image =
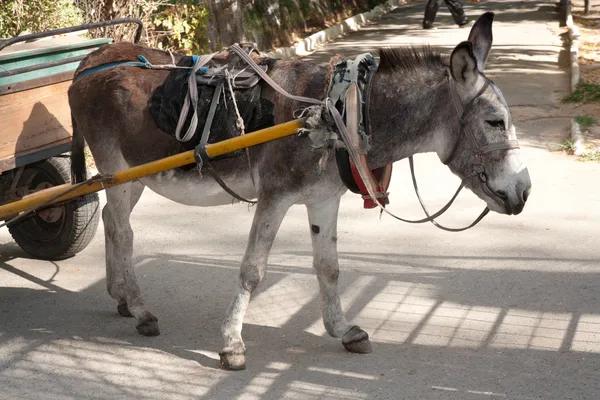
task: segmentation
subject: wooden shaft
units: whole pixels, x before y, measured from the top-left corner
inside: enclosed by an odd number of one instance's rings
[[[158,173],[190,164],[195,163],[194,150],[190,150],[179,154],[161,159],[118,172],[113,175],[102,176],[88,184],[83,185],[53,200],[50,204],[60,203],[78,197]],[[238,150],[281,138],[295,134],[304,126],[304,119],[295,120],[233,138],[212,144],[206,144],[206,153],[212,158]],[[67,190],[75,186],[71,184],[64,184],[39,191],[26,196],[17,201],[0,206],[0,221],[17,215],[21,212],[31,209],[52,199]]]

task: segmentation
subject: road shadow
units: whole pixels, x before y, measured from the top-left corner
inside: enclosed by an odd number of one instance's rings
[[[162,335],[147,339],[136,334],[133,320],[119,317],[101,278],[78,292],[65,289],[57,283],[66,272],[57,269],[48,280],[14,266],[22,253],[14,243],[0,247],[0,272],[27,280],[27,287],[0,287],[0,387],[5,398],[68,399],[128,398],[145,399],[325,398],[330,399],[536,399],[595,398],[600,388],[598,368],[600,360],[599,273],[593,272],[600,260],[561,257],[559,248],[553,254],[531,250],[523,257],[517,245],[496,250],[502,255],[466,254],[458,250],[441,256],[406,252],[374,253],[365,250],[340,253],[341,273],[339,287],[347,317],[361,325],[374,339],[372,355],[347,354],[339,341],[324,334],[319,315],[318,285],[311,269],[311,251],[274,252],[266,277],[252,299],[243,332],[247,348],[248,370],[236,372],[221,371],[216,353],[223,347],[219,328],[237,282],[240,257],[220,255],[182,256],[174,251],[145,254],[135,259],[136,271],[149,309],[159,317]],[[551,67],[554,62],[522,58],[527,50],[517,45],[495,50],[490,65],[499,86],[508,76],[516,56],[523,70],[534,71]],[[499,17],[535,18],[535,6],[513,2]],[[392,14],[383,30],[387,34],[425,35],[429,33],[395,25]],[[350,34],[342,40],[350,51],[359,53],[370,47],[355,47]],[[422,17],[421,4],[407,20],[417,27]],[[232,232],[218,240],[237,242],[242,235]],[[438,22],[450,24],[449,16],[441,12]],[[534,83],[525,90],[537,90]],[[509,5],[493,1],[498,7]]]
[[[443,256],[354,252],[339,254],[343,270],[339,285],[348,317],[362,325],[374,338],[374,352],[368,356],[346,353],[339,341],[323,334],[319,316],[317,284],[310,268],[276,263],[269,266],[268,275],[252,300],[243,333],[247,348],[248,370],[239,372],[221,371],[216,355],[222,345],[219,327],[237,280],[238,261],[214,257],[195,257],[159,253],[137,259],[137,273],[149,307],[159,318],[163,335],[149,339],[136,334],[132,320],[119,317],[102,280],[79,292],[71,292],[27,274],[12,266],[10,256],[0,259],[0,269],[43,286],[45,290],[0,287],[0,346],[13,348],[3,365],[0,383],[11,393],[39,382],[61,382],[52,386],[54,399],[85,399],[130,396],[138,398],[186,398],[202,392],[201,398],[229,399],[251,394],[270,399],[287,397],[360,398],[393,398],[401,384],[408,398],[482,398],[481,391],[516,399],[587,398],[598,389],[597,370],[600,348],[598,336],[600,300],[596,288],[600,286],[600,273],[555,272],[518,269],[532,262],[581,266],[600,263],[599,259],[563,259],[543,255],[527,257]],[[310,262],[311,252],[284,253]],[[42,398],[48,391],[33,391],[33,398]],[[147,386],[161,387],[158,392],[148,391]],[[445,266],[461,264],[464,268]]]

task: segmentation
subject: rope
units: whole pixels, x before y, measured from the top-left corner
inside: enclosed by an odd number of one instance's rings
[[[324,101],[319,100],[307,97],[299,96],[292,95],[279,86],[272,78],[255,63],[252,59],[237,43],[229,47],[241,58],[266,82],[275,90],[286,97],[296,101],[301,102],[320,105],[324,105]]]
[[[239,130],[241,136],[245,135],[245,126],[244,121],[240,114],[235,97],[233,89],[235,79],[238,75],[232,75],[229,70],[225,70],[225,74],[229,89],[232,100],[235,110],[237,117],[236,122],[236,126]],[[245,147],[245,151],[249,167],[249,170],[252,182],[254,188],[256,188],[256,182],[255,182],[249,148]],[[245,71],[245,68],[238,73]]]
[[[233,89],[233,84],[235,77],[227,70],[225,70],[225,75],[230,93],[232,101],[237,117],[236,122],[236,126],[240,131],[241,135],[245,135],[245,128],[244,121],[240,114],[235,97]]]

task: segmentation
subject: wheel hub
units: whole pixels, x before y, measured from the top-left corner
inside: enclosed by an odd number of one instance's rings
[[[63,215],[64,211],[64,207],[59,206],[57,207],[48,208],[38,212],[37,214],[39,218],[48,223],[54,223],[59,221]],[[41,190],[49,188],[53,186],[50,182],[42,182],[36,186],[35,190]]]

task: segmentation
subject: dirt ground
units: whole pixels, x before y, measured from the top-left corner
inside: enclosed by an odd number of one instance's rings
[[[583,7],[584,5],[584,0],[572,0],[572,10],[574,22],[579,28],[580,33],[579,62],[582,82],[591,83],[600,85],[600,2],[597,0],[591,0],[591,5],[589,13],[585,16]],[[600,149],[600,104],[594,103],[592,104],[578,104],[567,106],[577,115],[588,116],[593,118],[597,123],[593,126],[589,127],[584,134],[586,139],[586,143],[593,148]]]

